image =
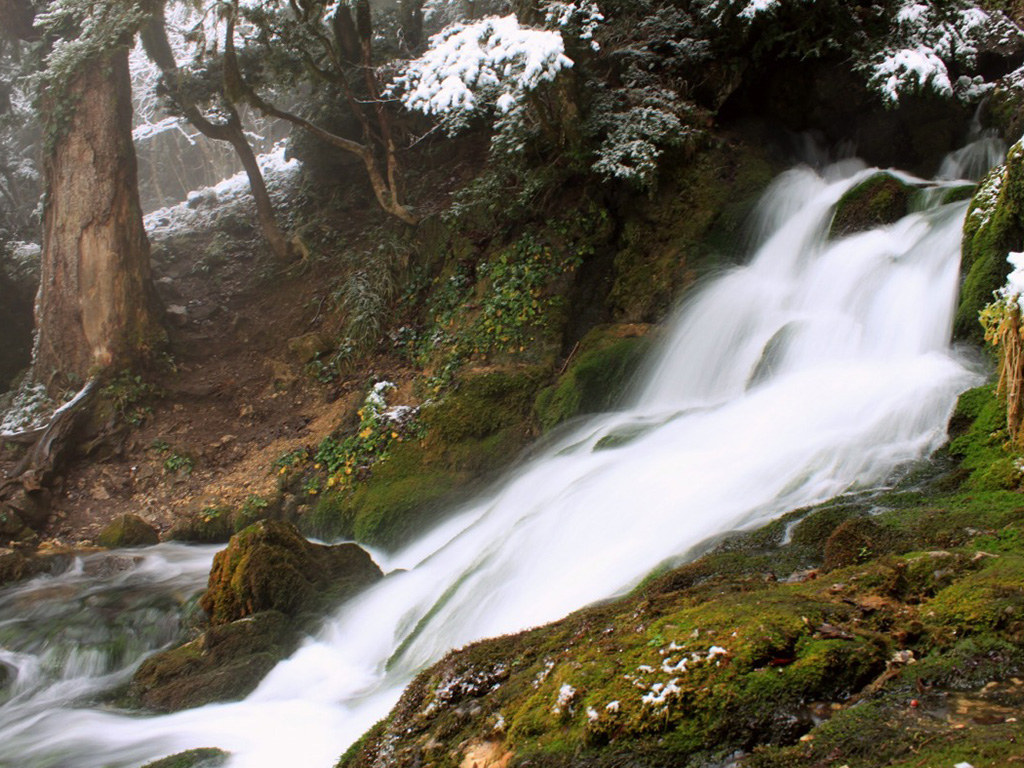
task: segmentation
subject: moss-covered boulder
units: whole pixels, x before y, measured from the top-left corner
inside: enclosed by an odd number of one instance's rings
[[[294,651],[303,634],[316,621],[320,610],[347,598],[383,577],[380,570],[365,551],[352,543],[330,547],[307,542],[293,524],[276,521],[261,521],[233,536],[227,548],[215,556],[208,589],[199,602],[209,618],[210,627],[195,639],[177,648],[158,653],[146,660],[133,676],[128,695],[134,705],[162,711],[175,711],[217,701],[234,700],[246,696],[279,661]]]
[[[124,514],[115,519],[104,528],[97,538],[97,543],[101,546],[112,549],[117,548],[137,547],[153,545],[159,543],[159,532],[155,527],[137,515],[129,514]]]
[[[276,611],[265,611],[243,619],[212,627],[194,640],[180,647],[156,654],[145,660],[133,677],[128,695],[134,705],[158,711],[177,711],[214,702],[236,700],[250,693],[270,670],[296,647],[299,637],[288,617]]]
[[[226,763],[230,755],[222,750],[214,748],[199,748],[173,755],[147,764],[142,768],[218,768]]]
[[[566,370],[554,385],[541,391],[535,402],[537,418],[542,428],[547,430],[575,416],[608,410],[618,403],[637,370],[644,352],[649,348],[649,340],[646,335],[650,326],[639,324],[596,327],[581,341]]]
[[[983,179],[970,203],[964,226],[961,269],[965,275],[954,323],[954,333],[957,338],[981,341],[983,336],[982,328],[978,320],[980,311],[991,301],[993,292],[1002,286],[1010,269],[1006,259],[1009,252],[1021,250],[1024,245],[1024,144],[1018,142],[1009,151],[1005,165],[995,168]]]
[[[382,578],[382,573],[367,553],[355,544],[328,546],[309,543],[293,524],[279,521],[261,521],[233,536],[227,548],[215,556],[207,590],[199,602],[213,625],[225,624],[264,611],[277,611],[293,617],[318,607],[328,600],[341,601]]]
[[[893,223],[906,215],[916,190],[910,185],[886,172],[879,172],[860,183],[844,194],[837,204],[830,229],[830,237],[837,238]]]

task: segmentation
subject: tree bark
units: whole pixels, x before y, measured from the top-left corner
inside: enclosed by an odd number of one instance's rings
[[[163,337],[151,274],[148,241],[144,230],[138,194],[136,160],[131,137],[131,94],[126,46],[84,61],[60,98],[50,96],[45,106],[60,132],[44,163],[48,195],[44,215],[44,241],[41,284],[36,311],[37,342],[34,373],[36,380],[48,385],[83,382],[102,369],[132,366],[152,353]]]

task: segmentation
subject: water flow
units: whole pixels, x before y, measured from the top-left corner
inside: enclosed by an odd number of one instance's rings
[[[790,509],[819,502],[848,490],[883,483],[898,466],[922,457],[940,445],[956,395],[976,378],[949,351],[948,340],[958,275],[959,235],[966,203],[943,206],[910,215],[894,225],[830,242],[827,233],[835,202],[871,171],[849,162],[820,175],[806,168],[787,172],[772,185],[760,210],[759,248],[750,263],[711,282],[673,319],[654,369],[630,406],[576,425],[490,494],[384,563],[396,572],[342,609],[290,659],[279,665],[246,701],[144,719],[88,707],[73,695],[65,703],[46,689],[0,707],[0,765],[28,768],[129,766],[188,747],[217,746],[233,751],[235,768],[330,766],[351,742],[388,711],[413,675],[454,646],[553,620],[585,604],[627,591],[659,563],[678,559],[712,535],[760,524]]]

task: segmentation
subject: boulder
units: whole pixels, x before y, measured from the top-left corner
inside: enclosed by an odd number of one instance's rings
[[[293,651],[300,637],[287,617],[276,611],[267,611],[229,624],[212,627],[196,639],[180,647],[158,653],[146,659],[134,675],[129,688],[129,696],[134,704],[158,711],[178,711],[215,702],[241,699],[255,689],[263,677],[283,658]]]
[[[216,555],[210,575],[208,589],[199,602],[213,625],[225,624],[262,611],[277,611],[293,617],[314,609],[324,602],[342,600],[382,578],[382,573],[367,553],[355,544],[325,546],[308,542],[291,523],[270,520],[258,522],[233,536],[227,548]]]
[[[830,237],[837,238],[894,223],[907,214],[915,189],[887,172],[880,172],[873,175],[844,194],[837,204],[830,231]]]
[[[225,764],[229,758],[229,754],[219,749],[213,748],[199,748],[182,752],[147,764],[142,768],[216,768]]]
[[[109,523],[98,536],[97,543],[101,546],[112,549],[156,545],[159,541],[159,533],[155,527],[137,515],[129,514],[124,514]]]

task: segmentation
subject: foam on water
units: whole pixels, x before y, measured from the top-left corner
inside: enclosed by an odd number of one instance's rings
[[[960,233],[966,202],[914,213],[893,225],[830,242],[826,237],[834,206],[844,192],[873,172],[849,161],[822,174],[801,167],[775,181],[760,208],[756,236],[760,246],[749,262],[709,283],[672,319],[652,370],[627,408],[567,427],[545,450],[476,503],[467,506],[411,546],[383,560],[395,573],[339,610],[294,656],[277,666],[248,700],[159,717],[137,717],[87,704],[111,676],[123,681],[135,660],[114,671],[93,657],[77,659],[62,679],[28,686],[0,707],[0,765],[27,768],[130,766],[189,747],[216,746],[233,751],[235,768],[332,766],[344,749],[390,709],[413,674],[451,649],[477,639],[552,621],[590,602],[623,593],[661,562],[679,559],[703,541],[724,531],[753,527],[794,508],[886,481],[896,469],[939,447],[957,394],[978,379],[948,348],[957,283]],[[28,648],[3,651],[0,660],[30,679],[45,653]],[[14,620],[0,600],[0,623]],[[133,572],[144,573],[151,554]]]

